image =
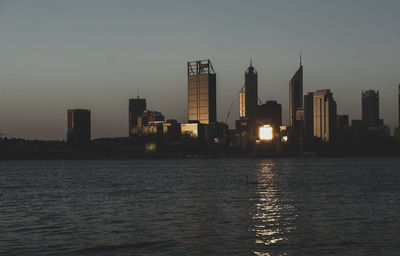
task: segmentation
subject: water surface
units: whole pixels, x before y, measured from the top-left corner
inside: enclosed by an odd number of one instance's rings
[[[221,159],[167,160],[75,161],[0,161],[0,255],[266,255],[400,255],[400,159],[380,158],[351,159]]]

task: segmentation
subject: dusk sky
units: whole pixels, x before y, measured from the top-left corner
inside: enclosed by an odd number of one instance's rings
[[[115,1],[43,1],[0,1],[0,133],[12,133],[7,137],[18,137],[34,139],[65,139],[68,108],[89,108],[92,114],[92,138],[128,136],[128,99],[137,96],[137,92],[147,100],[148,109],[160,111],[169,119],[176,119],[181,122],[187,122],[187,82],[186,63],[191,60],[210,59],[217,74],[217,120],[225,122],[230,105],[234,101],[234,108],[228,120],[231,129],[238,116],[238,93],[244,82],[244,73],[251,57],[259,75],[259,96],[262,101],[276,100],[283,105],[283,123],[288,125],[289,80],[299,67],[299,52],[302,51],[304,70],[304,93],[318,89],[330,88],[337,103],[339,114],[349,114],[351,119],[361,119],[361,90],[366,89],[377,89],[380,93],[380,117],[393,129],[397,123],[398,86],[400,79],[400,1],[341,1],[337,0],[291,1]]]

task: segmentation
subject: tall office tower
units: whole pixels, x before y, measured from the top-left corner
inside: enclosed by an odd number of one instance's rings
[[[130,99],[129,102],[129,135],[130,137],[134,135],[133,134],[132,129],[136,127],[138,123],[138,117],[143,114],[147,107],[146,104],[146,99],[140,99],[138,96],[135,100],[135,98]]]
[[[256,114],[257,110],[258,102],[258,74],[255,68],[252,66],[252,62],[250,60],[250,65],[246,71],[245,72],[245,105],[246,117],[252,119],[253,119]]]
[[[362,120],[364,124],[367,127],[376,127],[380,126],[379,113],[379,92],[377,91],[372,90],[362,91]]]
[[[67,112],[68,125],[67,138],[67,142],[78,143],[88,143],[91,139],[91,129],[90,110],[86,109],[68,109]]]
[[[245,118],[246,116],[246,107],[245,103],[246,103],[245,97],[246,95],[244,89],[244,87],[243,86],[239,93],[239,117],[241,118]]]
[[[308,94],[304,95],[304,126],[303,133],[307,141],[305,142],[309,142],[313,136],[314,129],[313,128],[313,102],[314,93],[310,92]]]
[[[300,66],[299,68],[291,79],[289,83],[289,112],[290,126],[295,126],[296,120],[296,109],[298,108],[302,108],[303,106],[303,68],[301,60],[301,54],[300,56]]]
[[[313,100],[314,100],[313,108],[314,118],[313,117],[314,123],[314,136],[320,138],[324,141],[329,141],[335,138],[336,124],[337,107],[332,94],[328,88],[323,90],[317,90],[314,94]]]
[[[188,82],[188,122],[199,122],[203,124],[208,124],[211,122],[216,122],[216,75],[210,60],[202,60],[198,61],[187,62]]]

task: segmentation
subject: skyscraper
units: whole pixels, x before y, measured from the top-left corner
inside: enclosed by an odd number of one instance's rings
[[[332,94],[329,89],[325,89],[321,90],[317,90],[314,94],[313,101],[314,99],[313,110],[314,116],[313,120],[314,120],[313,124],[314,132],[314,136],[320,138],[324,141],[329,141],[335,138],[336,124],[337,107]]]
[[[67,138],[67,142],[78,143],[88,143],[91,139],[91,129],[90,110],[86,109],[68,109],[67,112],[68,125]]]
[[[289,83],[289,112],[290,126],[295,126],[296,120],[296,109],[298,108],[302,108],[303,106],[303,68],[301,60],[301,54],[300,56],[300,66],[299,68],[291,79]]]
[[[311,92],[305,95],[304,96],[304,130],[303,132],[305,140],[303,141],[307,144],[310,143],[313,136],[314,129],[313,128],[313,101],[314,94],[315,93]]]
[[[362,120],[365,126],[368,127],[376,127],[380,126],[379,113],[379,91],[369,90],[362,92]]]
[[[147,107],[146,104],[146,99],[142,99],[138,97],[136,98],[137,99],[133,98],[129,100],[129,136],[132,136],[133,134],[132,129],[136,127],[138,123],[138,117],[143,114]]]
[[[203,124],[208,124],[211,122],[216,122],[216,75],[210,60],[202,60],[198,61],[187,62],[188,82],[188,122],[199,122]]]
[[[255,115],[257,111],[258,101],[258,74],[255,68],[252,66],[252,62],[250,60],[250,64],[249,68],[245,71],[245,105],[246,117],[252,119]]]

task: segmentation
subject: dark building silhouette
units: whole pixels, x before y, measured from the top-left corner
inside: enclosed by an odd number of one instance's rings
[[[303,129],[304,139],[304,143],[307,144],[311,143],[311,140],[313,136],[314,128],[314,123],[313,118],[314,118],[313,114],[314,108],[314,93],[312,92],[307,93],[309,94],[304,95],[304,123]]]
[[[372,90],[362,91],[362,120],[365,126],[368,127],[377,127],[383,125],[383,123],[379,118],[379,92],[377,91]]]
[[[68,126],[67,137],[67,141],[73,143],[88,143],[91,139],[91,127],[90,110],[86,109],[68,109],[67,112]]]
[[[349,116],[347,115],[337,115],[336,124],[337,129],[340,130],[338,129],[343,129],[349,127]]]
[[[314,123],[314,137],[320,138],[321,140],[325,142],[333,140],[335,138],[336,128],[336,124],[337,108],[336,103],[333,98],[333,95],[329,89],[324,89],[322,90],[317,90],[314,94],[314,102],[313,107],[314,119],[313,117]]]
[[[188,82],[188,122],[199,122],[202,124],[208,124],[211,122],[216,122],[216,75],[210,60],[202,60],[198,61],[187,62]]]
[[[301,55],[300,57],[300,66],[299,68],[291,79],[289,83],[289,114],[290,126],[296,126],[296,109],[299,108],[303,108],[303,68],[301,60]]]
[[[396,140],[400,140],[400,83],[399,85],[399,90],[398,94],[399,92],[398,98],[399,96],[399,103],[398,101],[399,106],[398,106],[399,124],[394,130],[394,136]]]
[[[336,128],[335,141],[336,145],[347,145],[347,146],[351,145],[352,141],[352,129],[350,126],[349,120],[349,116],[347,115],[337,115],[336,120]]]
[[[239,116],[241,120],[236,121],[237,130],[242,138],[241,141],[246,141],[249,145],[255,142],[257,135],[255,119],[258,112],[258,74],[256,70],[252,65],[252,61],[250,59],[250,66],[246,69],[245,74],[245,80],[244,84],[239,93]]]
[[[252,63],[250,60],[250,65],[248,68],[245,72],[245,117],[252,119],[256,113],[258,104],[258,74],[256,70],[252,65]]]
[[[394,135],[396,140],[400,140],[400,85],[399,83],[398,90],[398,127],[396,127],[394,131]]]
[[[138,117],[141,116],[146,109],[147,108],[146,103],[146,99],[142,99],[138,97],[137,99],[133,98],[129,100],[129,136],[132,137],[133,135],[133,128],[137,127],[138,123]]]
[[[257,130],[258,130],[260,126],[265,125],[269,125],[273,128],[275,132],[278,132],[280,127],[282,124],[282,109],[281,104],[280,104],[276,101],[266,101],[266,103],[258,106],[255,118]]]

